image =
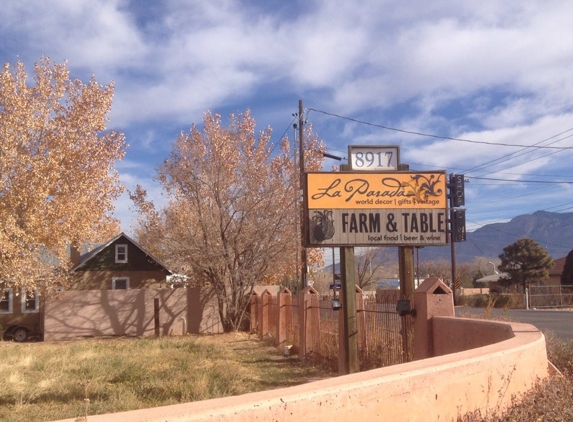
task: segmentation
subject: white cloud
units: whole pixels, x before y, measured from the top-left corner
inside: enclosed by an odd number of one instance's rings
[[[275,135],[289,127],[293,109],[282,99],[302,98],[313,107],[383,125],[415,131],[492,142],[532,144],[572,127],[573,56],[570,17],[573,13],[572,0],[533,0],[525,2],[446,0],[440,2],[383,0],[365,0],[358,2],[327,0],[296,1],[273,12],[271,4],[252,1],[226,0],[220,2],[96,0],[6,1],[0,9],[1,62],[22,59],[28,68],[44,54],[56,62],[67,58],[73,77],[85,78],[93,72],[101,84],[115,79],[116,91],[110,126],[124,128],[129,142],[128,161],[118,167],[126,184],[141,183],[154,189],[148,170],[165,157],[157,157],[173,139],[163,139],[166,127],[176,125],[187,128],[192,121],[199,122],[204,110],[259,108],[255,117],[261,125],[274,124]],[[383,130],[314,114],[314,129],[328,141],[328,147],[345,150],[348,143],[399,143],[405,161],[443,168],[470,168],[514,152],[514,148],[439,140]],[[486,168],[488,172],[521,162],[528,168],[512,169],[523,174],[570,166],[571,152],[562,152],[539,159],[545,152],[540,151]],[[127,216],[127,201],[123,196],[116,211]],[[147,165],[147,174],[137,168],[141,162]],[[483,188],[471,187],[477,199]],[[558,145],[572,145],[568,139]],[[136,127],[139,137],[130,134]]]
[[[130,16],[119,8],[124,2],[120,1],[86,0],[63,0],[46,2],[35,0],[17,2],[8,0],[8,8],[4,2],[0,16],[3,22],[10,22],[10,33],[17,35],[26,46],[25,54],[18,53],[25,61],[38,59],[42,55],[48,56],[56,61],[69,60],[72,67],[84,68],[91,72],[103,74],[107,77],[115,74],[116,69],[124,67],[127,63],[140,65],[146,51],[146,47],[140,38],[136,27]]]

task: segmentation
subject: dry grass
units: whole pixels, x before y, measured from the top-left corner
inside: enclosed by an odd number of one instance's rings
[[[295,357],[285,357],[275,348],[241,333],[216,336],[195,336],[154,339],[95,339],[64,343],[27,343],[23,344],[0,342],[0,375],[4,381],[0,394],[0,421],[46,421],[159,406],[240,394],[296,385],[311,379],[337,375],[323,367],[304,365]]]
[[[323,365],[303,365],[296,356],[286,357],[275,348],[244,333],[216,336],[196,336],[155,339],[120,339],[90,340],[65,343],[30,343],[24,344],[0,342],[0,375],[4,381],[0,394],[0,421],[46,421],[166,405],[246,393],[296,385],[312,379],[336,376],[336,366],[332,365],[330,370]],[[573,342],[561,340],[546,332],[549,359],[565,376],[549,379],[518,400],[504,415],[483,417],[477,413],[465,415],[459,422],[534,422],[573,421]],[[486,309],[484,316],[490,316]]]
[[[561,372],[563,376],[554,376],[540,383],[528,393],[514,399],[514,404],[505,412],[500,412],[496,415],[483,416],[478,412],[468,414],[458,420],[458,422],[568,422],[573,421],[573,341],[560,339],[551,333],[545,331],[548,357],[551,363]],[[490,301],[482,317],[488,319],[492,318],[506,320],[510,320],[506,315],[494,316],[491,312],[493,305]],[[466,317],[476,317],[468,315]]]

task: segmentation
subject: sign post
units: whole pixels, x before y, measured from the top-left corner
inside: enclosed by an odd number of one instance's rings
[[[360,368],[358,354],[358,331],[357,318],[356,295],[356,286],[354,267],[355,269],[354,251],[354,247],[342,247],[340,250],[340,255],[341,273],[343,278],[342,289],[342,296],[343,304],[342,308],[343,316],[343,324],[339,346],[340,355],[339,362],[339,374],[344,375],[359,372]]]
[[[303,235],[304,247],[340,247],[340,257],[342,281],[343,320],[340,344],[339,370],[342,375],[359,371],[357,334],[356,295],[354,272],[354,246],[395,246],[399,247],[400,269],[400,285],[402,299],[413,300],[414,284],[414,248],[432,245],[442,246],[448,244],[449,229],[448,208],[448,181],[445,171],[411,172],[408,165],[399,163],[399,148],[394,146],[349,146],[349,165],[341,165],[341,172],[309,172],[304,174],[304,218],[306,226]],[[408,334],[404,328],[404,352],[408,351]],[[463,197],[463,187],[457,190],[457,198]]]

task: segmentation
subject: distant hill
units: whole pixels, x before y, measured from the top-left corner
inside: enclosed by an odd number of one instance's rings
[[[503,248],[521,238],[531,238],[545,248],[553,259],[564,257],[573,249],[573,213],[555,213],[544,211],[538,211],[532,214],[518,216],[506,223],[497,223],[486,225],[472,232],[468,233],[466,242],[455,243],[457,262],[469,262],[480,256],[497,259],[499,255],[503,252]],[[419,254],[420,260],[449,260],[451,256],[451,249],[449,245],[442,247],[425,247],[420,249]]]
[[[456,243],[456,259],[457,263],[471,262],[477,257],[483,257],[497,260],[505,247],[521,238],[531,238],[545,248],[553,259],[558,259],[566,256],[573,248],[573,213],[555,213],[544,211],[538,211],[530,215],[520,215],[505,223],[496,223],[487,225],[467,234],[465,242]],[[433,260],[451,260],[451,246],[447,246],[429,246],[420,248],[418,254],[420,261]],[[332,264],[323,268],[328,272],[332,271]],[[339,264],[337,261],[335,271],[340,272]]]

